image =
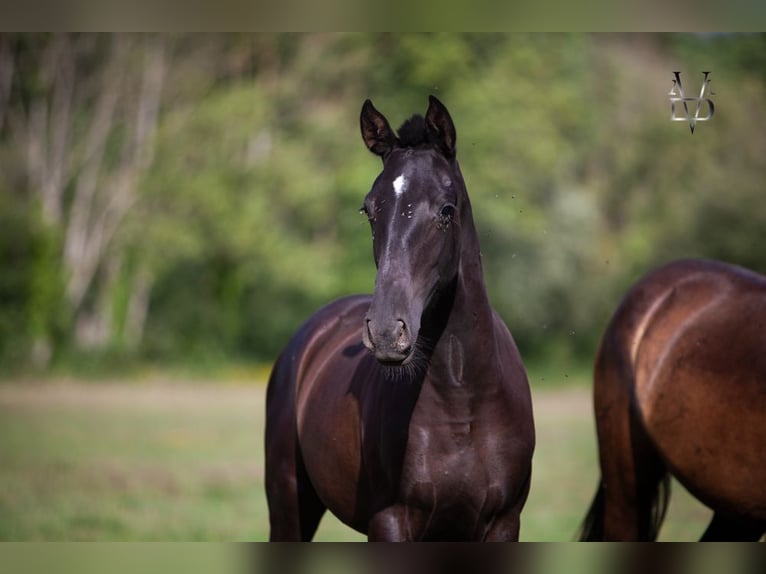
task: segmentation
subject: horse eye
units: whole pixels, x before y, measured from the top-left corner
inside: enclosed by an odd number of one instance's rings
[[[447,204],[441,208],[440,214],[441,218],[447,220],[452,219],[455,213],[455,206],[451,204]]]
[[[359,213],[365,215],[370,223],[370,224],[374,223],[375,219],[374,214],[370,211],[366,205],[364,205],[360,208]]]

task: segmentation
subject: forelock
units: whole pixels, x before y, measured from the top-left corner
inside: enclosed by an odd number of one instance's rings
[[[425,120],[422,115],[416,114],[403,123],[398,130],[398,138],[402,147],[416,147],[431,143]]]

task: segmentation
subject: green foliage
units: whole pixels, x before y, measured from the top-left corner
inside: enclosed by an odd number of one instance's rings
[[[0,232],[2,236],[0,255],[3,272],[0,276],[0,299],[3,311],[0,315],[0,354],[6,361],[22,352],[17,346],[32,335],[24,328],[27,322],[27,298],[33,289],[33,272],[30,268],[34,263],[31,251],[34,239],[29,231],[27,213],[10,194],[0,192]]]
[[[329,300],[349,293],[371,291],[375,276],[368,227],[357,211],[380,166],[359,140],[358,115],[362,101],[369,96],[396,126],[414,111],[424,112],[429,92],[441,97],[457,124],[459,156],[474,208],[491,299],[509,325],[526,358],[589,361],[602,330],[626,288],[651,267],[674,257],[697,256],[725,259],[766,273],[766,256],[760,245],[766,214],[761,207],[766,153],[764,35],[290,34],[167,37],[171,57],[152,163],[141,176],[140,191],[110,249],[121,256],[122,268],[112,288],[112,351],[160,361],[201,358],[271,361],[300,322]],[[74,325],[62,296],[61,239],[42,223],[32,191],[22,175],[23,147],[8,123],[0,133],[0,219],[0,260],[0,354],[9,361],[27,357],[38,341],[47,341],[59,356],[74,348]],[[684,123],[670,122],[667,96],[674,70],[682,70],[687,91],[697,93],[702,70],[710,70],[717,115],[692,134]],[[45,90],[39,56],[49,36],[20,36],[23,72],[11,104],[19,105]],[[128,322],[135,282],[142,272],[150,279],[149,306],[137,344],[120,334]],[[95,111],[84,105],[76,110],[73,149],[84,150],[84,123]],[[92,50],[80,64],[96,72],[103,63]]]
[[[35,362],[37,353],[47,354],[52,337],[61,340],[67,319],[59,304],[62,288],[61,278],[55,264],[56,253],[59,246],[58,237],[40,221],[34,202],[23,196],[0,189],[0,293],[0,362],[7,367],[15,367]]]

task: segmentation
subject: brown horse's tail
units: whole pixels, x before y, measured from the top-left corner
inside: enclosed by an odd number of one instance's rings
[[[670,478],[666,467],[645,430],[635,399],[635,379],[630,341],[621,334],[621,313],[619,309],[603,337],[594,366],[594,404],[601,471],[601,477],[595,496],[579,530],[579,539],[583,541],[614,540],[655,540],[666,513],[670,492]],[[612,518],[607,525],[606,516],[607,510]]]
[[[670,474],[666,472],[657,485],[653,500],[648,534],[649,540],[656,540],[658,536],[660,528],[665,518],[670,497],[671,491],[671,479]]]
[[[604,497],[605,489],[603,483],[600,481],[595,495],[587,513],[578,531],[578,540],[583,541],[600,541],[604,539]]]
[[[595,495],[587,513],[577,533],[578,541],[604,541],[605,488],[603,482],[600,481]],[[651,512],[645,539],[650,540],[656,540],[661,526],[664,520],[670,497],[671,487],[670,474],[665,474],[657,485],[656,492],[651,505]]]

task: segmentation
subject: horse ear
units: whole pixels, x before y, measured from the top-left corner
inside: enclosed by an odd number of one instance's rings
[[[364,103],[362,109],[360,119],[361,130],[363,139],[368,149],[379,156],[384,157],[393,149],[396,144],[397,140],[387,120],[373,105],[368,98]]]
[[[446,156],[450,158],[454,158],[456,153],[456,132],[454,124],[449,113],[444,105],[435,96],[429,95],[429,106],[426,115],[426,123],[432,137]]]

